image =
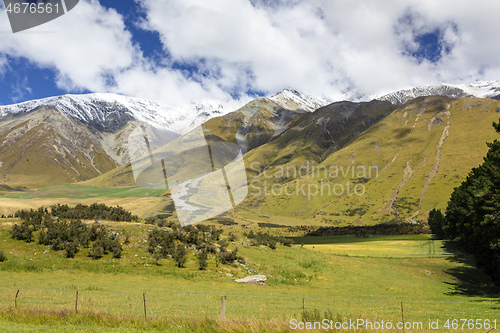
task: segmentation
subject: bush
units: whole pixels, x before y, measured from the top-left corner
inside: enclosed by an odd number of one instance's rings
[[[57,239],[53,239],[51,243],[52,244],[51,249],[55,251],[63,250],[64,249],[64,245],[63,241],[59,238],[55,238]]]
[[[10,232],[13,239],[24,241],[28,243],[32,242],[32,234],[33,230],[28,222],[24,221],[20,224],[15,224],[12,228]]]
[[[89,252],[89,257],[90,257],[95,260],[101,259],[104,253],[104,249],[103,249],[102,245],[97,242],[93,244],[93,245]]]
[[[0,252],[0,262],[5,262],[7,259],[3,252],[1,250]]]
[[[229,241],[226,239],[222,240],[219,241],[220,249],[221,251],[225,251],[225,250],[229,244]]]
[[[264,245],[269,247],[272,249],[276,249],[276,246],[279,240],[283,245],[287,246],[290,246],[291,242],[292,241],[288,242],[288,240],[282,237],[276,237],[272,236],[267,233],[258,232],[254,234],[251,230],[247,235],[248,238],[251,239],[251,245],[253,246]]]
[[[94,259],[98,259],[112,251],[114,258],[121,258],[123,250],[118,238],[118,234],[113,232],[108,233],[106,227],[97,223],[90,226],[80,220],[64,221],[60,221],[56,220],[44,211],[31,211],[18,211],[19,216],[27,218],[20,224],[15,224],[10,231],[13,239],[23,240],[27,242],[31,242],[33,238],[33,232],[38,231],[38,243],[42,245],[50,245],[53,251],[57,251],[66,250],[66,258],[73,258],[79,250],[80,245],[86,248],[92,247],[88,255]],[[64,213],[70,208],[64,205],[57,208]],[[39,217],[44,216],[39,224]],[[37,225],[32,224],[34,220]]]
[[[281,237],[280,236],[279,241],[283,246],[291,247],[291,246],[293,243],[294,242],[290,239],[285,237]]]
[[[125,245],[129,245],[130,241],[130,238],[131,236],[128,232],[125,237],[124,243]]]
[[[235,242],[237,239],[236,235],[232,233],[230,233],[228,238],[229,242]]]
[[[121,245],[117,242],[115,242],[112,248],[113,258],[119,259],[119,257],[120,259],[123,252],[123,249]]]
[[[230,264],[234,262],[236,260],[243,262],[244,262],[244,259],[240,256],[238,256],[238,250],[237,248],[233,251],[227,251],[227,250],[219,253],[220,262],[223,264]]]
[[[198,256],[199,268],[200,270],[204,270],[206,269],[208,265],[207,261],[208,257],[207,253],[205,250],[198,252]]]
[[[66,252],[66,258],[74,258],[76,254],[78,251],[78,245],[79,245],[77,241],[74,241],[70,242],[66,242],[64,246],[64,248]]]

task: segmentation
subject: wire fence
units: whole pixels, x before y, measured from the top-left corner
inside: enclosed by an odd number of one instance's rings
[[[0,288],[0,307],[18,310],[35,310],[76,313],[97,313],[130,317],[142,317],[147,319],[178,316],[217,319],[233,318],[238,319],[248,318],[267,319],[282,319],[287,321],[293,318],[300,320],[309,319],[320,320],[324,318],[335,320],[362,318],[376,320],[380,319],[394,321],[408,320],[425,322],[429,320],[468,319],[496,320],[500,314],[500,299],[486,299],[467,302],[448,302],[428,300],[394,300],[365,298],[361,299],[347,298],[324,298],[288,297],[206,294],[146,293],[96,291],[86,290],[50,290],[4,289]]]

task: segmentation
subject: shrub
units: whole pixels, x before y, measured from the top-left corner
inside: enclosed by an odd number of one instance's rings
[[[64,249],[64,245],[63,241],[59,238],[58,238],[51,240],[52,247],[51,245],[52,250],[57,251],[62,250]]]
[[[291,247],[291,246],[293,243],[294,242],[290,239],[285,237],[281,237],[280,236],[279,241],[283,246]]]
[[[64,246],[64,248],[66,252],[66,258],[74,258],[76,254],[78,251],[78,245],[79,245],[77,241],[72,241],[70,242],[66,242]]]
[[[123,249],[119,242],[115,242],[112,248],[113,258],[119,259],[119,257],[120,259],[123,252]]]
[[[20,224],[15,224],[12,228],[10,232],[13,239],[24,241],[28,243],[32,242],[32,235],[33,229],[31,228],[29,223],[25,221],[24,221]]]
[[[220,262],[223,264],[230,264],[234,262],[236,260],[243,262],[244,262],[244,259],[240,256],[238,256],[238,250],[237,248],[233,251],[221,251],[219,254]]]
[[[5,262],[7,259],[3,252],[1,250],[0,252],[0,262]]]
[[[270,247],[272,249],[276,249],[276,245],[278,241],[287,246],[290,246],[290,244],[286,245],[287,241],[282,237],[275,237],[265,233],[260,232],[254,233],[251,230],[247,235],[248,238],[251,239],[251,244],[252,246],[263,245]]]
[[[228,238],[229,242],[235,242],[237,239],[236,235],[232,233],[230,233]]]
[[[220,240],[219,243],[221,251],[225,251],[225,250],[229,244],[229,241],[226,239],[222,240]]]
[[[198,252],[198,256],[199,268],[200,270],[204,270],[206,269],[208,265],[207,260],[208,256],[206,251],[205,250]]]
[[[127,245],[130,243],[130,236],[131,236],[128,232],[125,237],[124,244]]]
[[[102,245],[97,242],[93,244],[93,245],[89,252],[89,257],[90,257],[95,260],[101,259],[104,253],[104,250],[102,246]]]

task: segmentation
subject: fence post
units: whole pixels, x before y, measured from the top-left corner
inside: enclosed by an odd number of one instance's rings
[[[302,321],[305,322],[305,298],[303,298],[302,301]]]
[[[15,308],[17,311],[17,300],[20,290],[17,290],[15,297]]]
[[[222,295],[221,298],[221,320],[224,321],[225,321],[226,317],[226,295]]]
[[[403,301],[401,301],[401,311],[403,326],[403,333],[404,333],[404,328],[405,324],[404,315],[403,305]]]
[[[146,298],[145,293],[143,293],[143,297],[144,311],[144,317],[146,321],[147,319],[147,311],[146,302]]]
[[[78,289],[76,292],[75,307],[75,313],[78,314]]]

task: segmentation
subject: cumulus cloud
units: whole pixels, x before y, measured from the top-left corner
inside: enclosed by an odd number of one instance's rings
[[[105,88],[105,84],[103,74],[107,72],[112,74],[132,65],[136,53],[120,16],[114,11],[105,9],[98,5],[97,1],[88,2],[84,1],[78,6],[78,10],[53,21],[22,33],[14,34],[4,34],[0,46],[0,52],[14,56],[27,58],[33,63],[43,67],[55,68],[59,75],[58,85],[69,90],[81,89],[100,90]]]
[[[228,94],[203,87],[200,83],[187,79],[180,73],[167,68],[156,68],[145,59],[138,45],[133,43],[131,34],[125,25],[123,17],[114,10],[102,7],[97,0],[81,1],[76,9],[58,19],[27,31],[15,34],[3,34],[0,46],[0,54],[26,58],[33,64],[43,68],[55,69],[58,87],[69,92],[93,91],[98,92],[108,91],[148,98],[166,103],[175,104],[185,103],[188,99],[205,98],[211,94],[216,98],[228,99]],[[8,22],[3,21],[0,30],[9,31]]]
[[[336,99],[378,95],[398,89],[443,82],[455,83],[486,79],[500,79],[500,39],[493,37],[500,27],[497,15],[500,10],[500,2],[439,1],[427,0],[412,1],[384,0],[345,1],[317,0],[306,1],[290,0],[271,1],[261,0],[135,0],[143,11],[144,17],[135,27],[158,34],[162,45],[164,61],[154,61],[143,54],[124,18],[115,11],[102,7],[97,0],[82,0],[77,8],[61,18],[24,33],[2,35],[0,54],[26,58],[38,66],[56,70],[58,87],[71,92],[88,90],[97,92],[108,91],[147,98],[171,104],[180,104],[207,99],[242,102],[258,94],[270,94],[288,87]],[[0,29],[9,30],[5,20]],[[6,63],[0,58],[0,68]]]

